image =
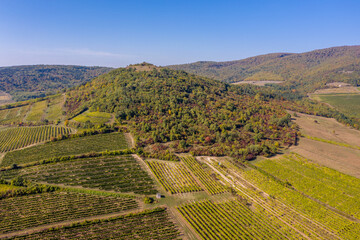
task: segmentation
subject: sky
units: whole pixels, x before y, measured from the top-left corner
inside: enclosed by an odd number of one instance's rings
[[[219,1],[185,0],[126,0],[0,0],[0,66],[43,64],[58,64],[121,67],[146,61],[160,66],[201,61],[221,61],[236,60],[258,55],[276,52],[304,52],[329,47],[349,45],[360,45],[360,1],[356,0],[255,0],[237,1],[223,0]]]

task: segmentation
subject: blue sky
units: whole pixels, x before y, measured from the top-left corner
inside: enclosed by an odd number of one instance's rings
[[[262,0],[230,1],[226,0],[216,1],[189,1],[185,0],[141,1],[131,0],[125,1],[93,0],[0,0],[0,66],[36,64],[67,64],[121,67],[126,65],[145,61],[160,65],[187,63],[202,60],[224,61],[241,59],[252,56],[275,52],[303,52],[321,48],[346,45],[360,45],[360,1],[356,0],[286,0],[268,1]]]

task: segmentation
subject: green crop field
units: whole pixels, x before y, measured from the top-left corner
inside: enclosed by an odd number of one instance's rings
[[[125,210],[137,208],[137,204],[135,200],[131,198],[93,195],[81,193],[67,192],[51,192],[45,193],[1,199],[0,202],[0,234],[24,229],[46,224],[68,220],[116,212],[120,212]]]
[[[73,118],[74,121],[84,123],[88,121],[96,125],[99,125],[104,124],[110,120],[112,116],[110,113],[102,112],[91,112],[87,111]]]
[[[24,149],[11,152],[7,153],[0,164],[2,167],[6,166],[10,166],[13,164],[21,164],[33,162],[54,157],[81,154],[91,152],[99,152],[107,150],[117,150],[126,149],[128,145],[123,133],[109,133],[107,134],[101,134],[83,137],[68,139],[55,142],[51,142],[36,146],[31,147]]]
[[[36,166],[4,171],[0,171],[0,178],[9,179],[15,178],[17,176],[21,176],[26,179],[54,184],[62,184],[68,186],[80,186],[86,188],[122,192],[133,192],[139,194],[152,194],[156,193],[153,182],[149,175],[142,169],[137,161],[131,156],[120,156],[118,157],[110,157],[88,158],[55,163],[50,163]]]
[[[356,118],[360,118],[360,94],[320,94],[315,96],[320,99],[320,100],[327,103],[331,105],[337,109],[341,112],[349,116],[355,117]]]
[[[9,128],[0,132],[0,153],[10,151],[30,145],[41,142],[49,141],[52,137],[56,137],[60,135],[66,135],[71,132],[71,128],[48,126],[43,126],[39,127],[29,127]]]
[[[176,226],[169,218],[165,208],[154,208],[156,209],[143,211],[143,212],[114,217],[113,218],[76,223],[62,228],[50,229],[37,233],[11,238],[9,239],[88,239],[160,239],[164,240],[181,239],[180,233]]]
[[[227,190],[224,186],[213,178],[209,173],[204,170],[197,160],[192,157],[188,156],[189,157],[182,157],[181,159],[184,163],[191,171],[201,183],[210,194],[218,194],[226,192]]]
[[[146,162],[158,180],[162,185],[165,189],[167,191],[171,193],[179,193],[192,192],[201,191],[202,189],[201,187],[192,176],[185,166],[181,163],[177,163],[160,161],[146,161]]]

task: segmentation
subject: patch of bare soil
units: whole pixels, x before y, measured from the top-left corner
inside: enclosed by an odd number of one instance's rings
[[[5,92],[1,91],[0,92],[0,106],[3,105],[11,103],[15,102],[12,100],[12,96],[9,94]]]
[[[360,150],[350,149],[352,148],[343,147],[332,144],[326,143],[304,138],[301,138],[298,145],[290,148],[290,150],[299,154],[303,156],[308,159],[310,159],[314,162],[319,164],[336,170],[341,172],[355,177],[360,178]]]
[[[301,132],[307,135],[337,142],[344,143],[355,146],[360,146],[360,131],[354,129],[346,126],[336,121],[335,119],[316,116],[298,113],[296,113],[298,117],[295,117],[293,112],[290,112],[296,124],[299,124]]]
[[[357,87],[345,86],[343,87],[328,88],[324,89],[317,90],[312,94],[324,94],[341,93],[360,93],[359,89]]]
[[[272,81],[268,80],[270,81],[244,81],[232,83],[235,85],[244,84],[248,84],[260,86],[265,86],[265,84],[279,84],[285,81]]]

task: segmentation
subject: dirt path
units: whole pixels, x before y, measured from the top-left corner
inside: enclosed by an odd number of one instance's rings
[[[106,121],[106,124],[110,124],[110,125],[114,124],[116,119],[115,118],[115,114],[111,114],[111,117],[107,123]]]
[[[135,141],[131,133],[124,133],[125,139],[126,139],[128,143],[130,148],[135,148]]]

